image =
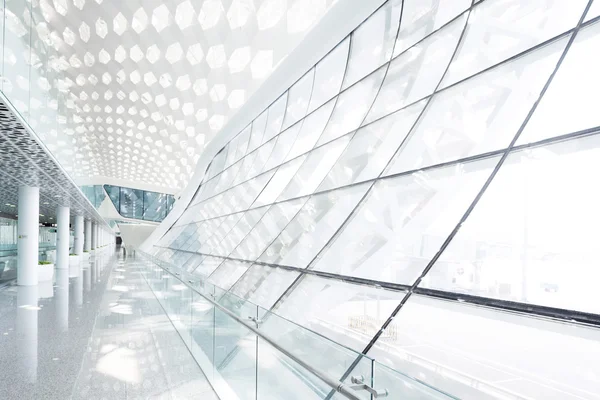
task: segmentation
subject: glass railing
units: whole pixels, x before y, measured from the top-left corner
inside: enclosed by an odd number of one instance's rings
[[[365,399],[384,398],[413,400],[454,398],[413,378],[385,366],[374,360],[218,287],[199,277],[146,253],[137,251],[145,258],[147,267],[144,277],[190,351],[221,398],[230,399]]]

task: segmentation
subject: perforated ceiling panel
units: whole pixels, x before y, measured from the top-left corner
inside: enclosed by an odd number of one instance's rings
[[[39,221],[43,223],[56,223],[56,210],[57,206],[67,206],[71,208],[71,217],[82,214],[86,219],[91,219],[108,228],[106,224],[94,207],[74,183],[23,126],[20,121],[4,103],[0,100],[0,189],[0,215],[13,217],[17,215],[18,193],[18,186],[23,185],[40,187],[40,210]]]
[[[5,3],[5,68],[3,90],[73,178],[107,177],[162,186],[169,192],[184,187],[203,148],[276,66],[296,45],[306,32],[327,10],[333,0],[172,0],[168,1],[148,0],[43,0],[39,1],[11,0]]]

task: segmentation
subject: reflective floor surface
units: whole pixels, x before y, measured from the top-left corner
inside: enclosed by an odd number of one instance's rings
[[[99,255],[75,268],[55,271],[55,281],[33,287],[10,286],[0,290],[0,399],[218,399],[213,390],[139,272],[143,265],[135,260],[107,250],[104,255]]]

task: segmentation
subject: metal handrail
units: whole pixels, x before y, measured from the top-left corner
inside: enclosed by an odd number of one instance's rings
[[[205,295],[192,286],[193,281],[184,282],[178,274],[174,273],[169,269],[157,264],[156,265],[170,274],[198,294],[211,303],[215,307],[229,316],[260,337],[276,349],[307,370],[316,377],[337,392],[352,400],[362,400],[356,395],[355,391],[351,386],[347,385],[318,368],[311,365],[302,360],[286,349],[278,344],[277,340],[257,328],[254,323],[249,323],[234,313],[211,298]]]

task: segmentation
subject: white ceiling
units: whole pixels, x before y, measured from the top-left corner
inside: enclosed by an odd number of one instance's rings
[[[176,192],[185,186],[204,147],[279,63],[297,45],[309,28],[324,15],[334,0],[46,0],[34,1],[32,11],[24,0],[6,0],[7,35],[16,35],[23,41],[31,40],[33,50],[54,75],[49,84],[58,86],[58,125],[49,129],[36,129],[35,101],[29,100],[30,124],[64,168],[75,180],[105,178],[131,186],[151,185],[166,192]],[[31,98],[35,98],[34,81],[38,67],[32,61]],[[35,30],[30,36],[28,12],[32,14]]]
[[[49,224],[56,223],[56,211],[58,206],[66,206],[71,208],[71,221],[77,215],[82,215],[108,228],[106,222],[75,184],[64,172],[23,125],[21,119],[16,116],[13,108],[6,105],[3,98],[0,99],[0,216],[5,217],[16,218],[18,213],[18,188],[23,185],[27,186],[38,187],[40,195],[39,204],[39,222]]]

